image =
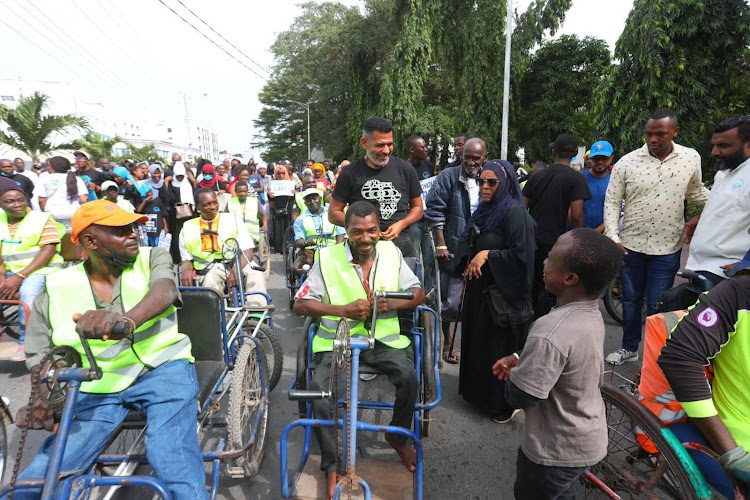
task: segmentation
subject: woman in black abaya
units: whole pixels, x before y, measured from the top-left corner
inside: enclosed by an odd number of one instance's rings
[[[463,254],[465,262],[471,258],[467,267],[467,281],[463,307],[459,392],[465,399],[489,413],[493,421],[503,423],[510,421],[516,413],[507,403],[504,396],[505,383],[492,374],[492,366],[496,360],[521,350],[525,341],[532,315],[531,294],[535,245],[535,223],[525,207],[516,175],[511,164],[501,160],[491,160],[483,166],[479,180],[481,201],[463,235],[459,259]]]

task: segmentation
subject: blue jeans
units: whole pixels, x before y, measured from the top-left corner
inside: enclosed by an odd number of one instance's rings
[[[623,319],[623,334],[622,347],[633,352],[637,351],[641,340],[642,328],[642,309],[644,294],[647,301],[647,315],[655,314],[656,305],[661,296],[673,286],[676,273],[679,269],[681,251],[666,255],[650,255],[627,249],[628,254],[624,256],[624,265],[621,271]]]
[[[197,434],[197,415],[198,407],[196,396],[199,389],[195,367],[186,360],[181,359],[168,362],[144,374],[131,386],[119,393],[107,394],[80,393],[75,406],[75,413],[63,459],[61,471],[85,470],[102,451],[107,441],[124,419],[131,406],[145,414],[148,424],[145,435],[146,455],[157,477],[161,480],[176,499],[204,499],[208,497],[205,485],[205,470]],[[29,467],[20,475],[20,479],[44,478],[54,443],[55,435],[50,435],[43,443]],[[20,492],[14,493],[14,499],[38,498],[40,493]]]
[[[19,290],[20,295],[19,300],[31,308],[35,298],[43,289],[45,285],[46,275],[36,273],[23,280]],[[25,338],[26,310],[22,307],[18,307],[19,329],[19,344],[23,344]],[[14,274],[8,271],[5,277],[9,277]]]

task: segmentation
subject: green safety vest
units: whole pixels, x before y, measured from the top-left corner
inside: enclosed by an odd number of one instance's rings
[[[238,227],[235,217],[230,214],[217,214],[218,222],[218,236],[220,248],[213,252],[203,251],[201,247],[201,240],[200,217],[193,218],[184,223],[181,234],[186,248],[193,256],[193,265],[195,270],[202,270],[208,266],[212,262],[223,259],[221,250],[223,247],[223,242],[231,238],[237,238],[238,232]]]
[[[244,222],[251,236],[258,242],[260,235],[260,227],[258,213],[258,202],[257,197],[248,197],[245,203],[244,212],[238,197],[230,199],[227,206],[229,213],[233,214],[238,220]]]
[[[303,219],[303,229],[304,227],[306,237],[310,237],[315,238],[319,236],[318,229],[315,224],[314,217],[306,208],[300,215]],[[336,240],[336,235],[335,233],[337,226],[329,222],[327,215],[327,211],[324,210],[320,217],[322,220],[322,233],[330,235],[325,238],[325,244],[328,245],[334,244]],[[305,248],[315,248],[313,246]]]
[[[81,383],[81,391],[89,393],[113,393],[122,391],[132,385],[141,374],[166,362],[177,359],[186,359],[193,363],[190,338],[178,332],[177,312],[174,305],[170,305],[164,312],[140,326],[132,337],[119,340],[87,340],[103,376],[100,380]],[[83,262],[47,277],[46,287],[49,298],[49,320],[52,331],[52,344],[72,346],[80,353],[84,368],[89,366],[72,318],[73,314],[96,309],[93,292]],[[123,272],[120,278],[120,290],[124,312],[129,311],[143,299],[149,290],[151,248],[141,248],[135,264]]]
[[[356,270],[348,261],[346,253],[345,242],[320,250],[320,267],[324,282],[331,304],[344,305],[360,299],[368,299],[365,288]],[[376,247],[377,261],[370,273],[374,273],[372,291],[398,291],[401,260],[397,249],[391,241],[379,241]],[[378,314],[375,339],[395,349],[404,349],[410,345],[409,338],[400,334],[400,326],[396,310],[385,314]],[[313,353],[332,351],[336,328],[341,318],[333,316],[323,316],[312,343]],[[349,320],[350,335],[369,335],[370,331],[365,327],[365,321]]]
[[[2,260],[7,270],[13,273],[19,272],[26,268],[41,251],[41,247],[38,244],[44,228],[47,222],[52,216],[48,213],[36,211],[29,211],[21,221],[14,237],[10,237],[7,214],[3,211],[0,215],[0,240],[2,240]],[[56,247],[57,252],[46,266],[37,270],[32,274],[49,274],[63,269],[64,261],[59,253],[60,247],[59,243]],[[58,230],[58,235],[61,239],[65,235],[66,231],[64,226],[55,222]]]
[[[304,202],[304,198],[302,196],[303,192],[296,192],[295,195],[295,200],[301,214],[305,212],[307,208]],[[321,201],[321,206],[325,206],[326,203],[324,191],[318,190],[320,191]]]

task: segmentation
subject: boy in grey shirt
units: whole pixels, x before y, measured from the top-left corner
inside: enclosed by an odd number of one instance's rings
[[[607,454],[608,434],[605,410],[600,390],[603,373],[603,345],[605,329],[597,301],[601,292],[614,277],[622,264],[622,255],[617,246],[608,238],[590,229],[575,229],[559,237],[544,263],[544,288],[558,298],[558,305],[548,314],[538,319],[532,326],[521,355],[513,355],[497,360],[492,371],[502,380],[510,380],[506,385],[506,397],[511,406],[524,409],[526,413],[526,428],[517,460],[517,474],[514,490],[516,499],[574,499],[576,480],[585,468],[600,462]]]

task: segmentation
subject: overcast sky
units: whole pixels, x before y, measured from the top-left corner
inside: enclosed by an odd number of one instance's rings
[[[194,0],[0,0],[0,42],[4,50],[0,78],[70,82],[77,91],[82,101],[103,103],[113,117],[185,120],[185,100],[192,127],[199,123],[217,130],[220,149],[248,154],[255,130],[252,123],[261,109],[257,96],[273,63],[269,48],[277,34],[288,28],[299,13],[298,0],[213,0],[209,2]],[[632,0],[574,0],[559,34],[591,35],[602,38],[613,48],[632,6]],[[168,5],[257,73],[253,73],[212,44],[163,5]],[[255,62],[250,62],[192,15],[184,6],[188,8]],[[521,13],[532,0],[515,0],[516,6]],[[358,0],[341,0],[346,5],[359,5]]]

